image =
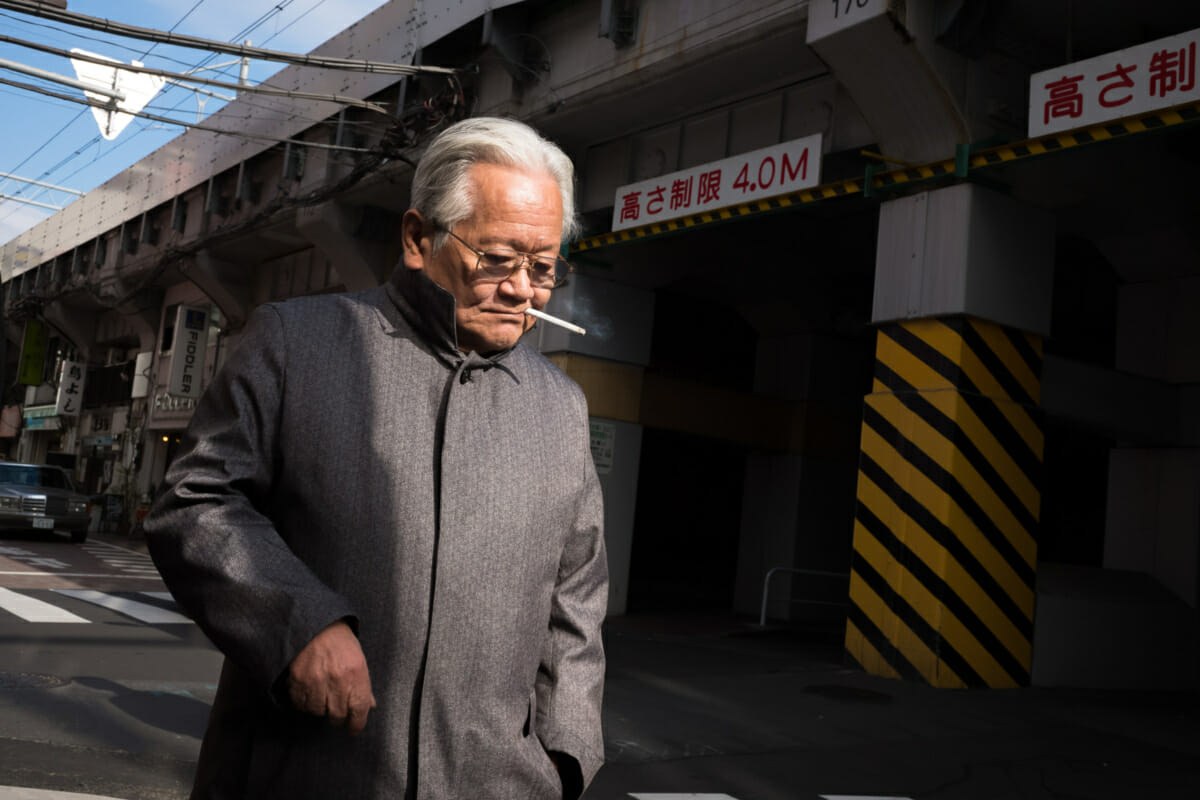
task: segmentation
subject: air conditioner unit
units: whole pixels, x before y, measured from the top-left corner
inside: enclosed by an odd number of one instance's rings
[[[131,398],[143,398],[149,395],[150,379],[150,374],[153,358],[153,352],[148,351],[137,354],[135,362],[133,379],[131,383]]]

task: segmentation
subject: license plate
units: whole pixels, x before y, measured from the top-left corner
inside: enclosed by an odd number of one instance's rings
[[[33,527],[36,529],[45,529],[52,530],[54,527],[54,522],[52,519],[40,518],[33,519]]]

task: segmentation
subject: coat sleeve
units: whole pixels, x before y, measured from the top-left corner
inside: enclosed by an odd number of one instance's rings
[[[582,477],[574,521],[566,539],[552,601],[548,643],[544,653],[537,681],[538,734],[545,750],[569,755],[579,767],[573,787],[570,772],[563,772],[565,797],[579,796],[603,763],[604,750],[601,723],[601,711],[605,661],[600,629],[607,610],[608,574],[603,529],[603,507],[601,489],[590,453],[584,408],[580,456]]]
[[[166,472],[165,486],[144,523],[150,554],[177,602],[227,656],[258,680],[265,691],[272,691],[294,657],[320,630],[341,618],[358,625],[350,602],[324,585],[286,545],[268,514],[280,457],[279,429],[287,361],[283,324],[278,311],[267,305],[253,313],[243,338],[201,398],[189,426],[182,450]]]

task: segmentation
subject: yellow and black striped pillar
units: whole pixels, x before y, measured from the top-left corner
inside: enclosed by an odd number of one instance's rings
[[[874,384],[864,406],[846,645],[847,652],[869,673],[943,687],[1015,687],[1030,683],[1043,436],[1039,409],[1041,338],[973,318],[920,319],[891,325],[878,330]]]

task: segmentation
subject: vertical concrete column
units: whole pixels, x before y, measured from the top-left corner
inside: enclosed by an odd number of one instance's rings
[[[1010,687],[1028,684],[1031,666],[1041,462],[1043,441],[1038,409],[1041,338],[973,318],[961,317],[890,324],[878,332],[874,390],[865,401],[854,531],[847,650],[869,672],[947,687]]]
[[[847,653],[870,673],[946,687],[1010,687],[1028,684],[1031,670],[1043,436],[1039,406],[1042,339],[1049,327],[1054,232],[1047,215],[992,192],[966,184],[885,203],[881,209],[873,317],[878,326],[874,385],[864,404],[846,643]]]
[[[640,420],[643,370],[649,360],[653,318],[653,294],[645,290],[575,274],[569,284],[554,291],[547,312],[585,328],[586,334],[581,336],[541,321],[530,335],[534,344],[582,387],[588,402],[594,459],[604,495],[605,531],[610,577],[608,613],[613,616],[625,613],[628,590],[643,427]]]

